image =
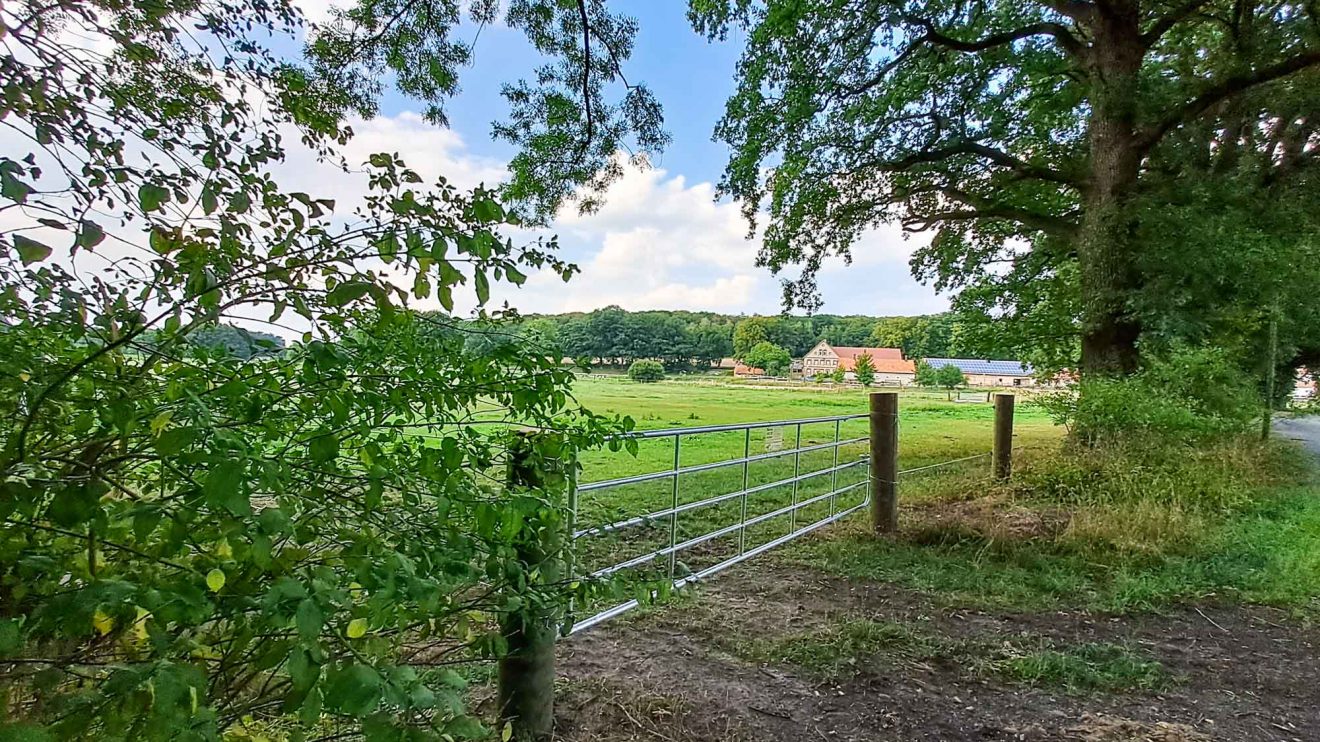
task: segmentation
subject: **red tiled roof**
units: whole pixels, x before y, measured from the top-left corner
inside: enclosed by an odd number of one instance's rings
[[[862,354],[868,354],[876,361],[882,359],[903,360],[902,349],[894,348],[856,347],[846,346],[830,346],[835,353],[842,359],[851,359]]]
[[[872,357],[872,365],[875,373],[902,373],[915,374],[915,363],[909,360],[885,358],[877,359]],[[845,371],[855,371],[856,357],[841,358],[839,365]]]
[[[734,369],[734,376],[755,375],[764,375],[765,373],[763,369],[748,366],[739,362]]]
[[[915,362],[903,359],[902,350],[895,348],[874,348],[839,346],[831,346],[839,358],[839,366],[845,371],[854,371],[857,357],[868,354],[871,358],[874,369],[877,373],[915,373]]]

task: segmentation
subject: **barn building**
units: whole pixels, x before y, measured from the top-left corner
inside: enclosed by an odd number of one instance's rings
[[[1037,385],[1033,369],[1030,364],[1012,360],[988,360],[941,358],[927,358],[923,361],[932,368],[937,369],[950,365],[958,367],[963,373],[969,386],[992,387],[1032,387]]]

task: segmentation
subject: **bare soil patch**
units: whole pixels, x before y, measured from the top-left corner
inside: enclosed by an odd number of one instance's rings
[[[709,584],[694,602],[672,606],[634,619],[611,622],[563,643],[560,673],[567,678],[559,709],[562,740],[1076,740],[1084,742],[1200,742],[1204,740],[1320,740],[1320,640],[1314,628],[1280,610],[1248,606],[1198,606],[1160,614],[1112,616],[1076,611],[1029,613],[991,612],[944,608],[927,596],[883,583],[850,581],[761,561],[731,571]],[[844,616],[901,622],[941,636],[987,642],[1025,634],[1063,645],[1108,642],[1134,647],[1159,661],[1177,680],[1171,687],[1152,692],[1079,693],[988,678],[954,662],[860,658],[855,675],[822,682],[792,666],[761,666],[741,660],[721,648],[741,638],[800,633]]]

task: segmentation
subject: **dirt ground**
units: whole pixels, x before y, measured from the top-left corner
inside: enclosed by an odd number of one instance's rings
[[[928,597],[887,584],[849,581],[760,561],[734,569],[705,586],[695,604],[706,620],[692,622],[693,605],[661,609],[640,618],[610,622],[561,644],[560,675],[565,678],[558,705],[559,738],[579,742],[614,740],[826,740],[1078,740],[1082,742],[1199,742],[1203,740],[1320,741],[1320,635],[1282,611],[1258,607],[1191,607],[1160,615],[1109,616],[1078,612],[1016,614],[941,608]],[[1176,679],[1170,687],[1154,692],[1070,693],[1059,687],[1036,687],[994,679],[947,661],[902,661],[887,657],[864,659],[845,680],[821,682],[790,666],[757,666],[719,649],[731,638],[793,634],[844,616],[903,622],[946,637],[989,642],[1026,633],[1063,644],[1113,642],[1135,647],[1160,662]]]

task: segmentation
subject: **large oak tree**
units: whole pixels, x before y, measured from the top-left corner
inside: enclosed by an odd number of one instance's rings
[[[785,284],[788,302],[816,306],[815,272],[828,255],[844,255],[864,230],[895,219],[912,231],[936,230],[935,240],[915,261],[919,274],[936,277],[942,287],[997,291],[1006,311],[1031,315],[1051,284],[1080,288],[1072,303],[1080,323],[1082,367],[1089,372],[1128,372],[1136,368],[1143,325],[1143,215],[1189,177],[1254,189],[1261,202],[1300,194],[1295,184],[1315,165],[1320,57],[1320,8],[1305,2],[1078,0],[1040,2],[853,0],[693,0],[691,14],[696,28],[717,38],[740,26],[748,35],[737,87],[716,134],[734,148],[721,186],[739,200],[752,223],[769,211],[761,260],[774,269],[801,263],[802,276]]]

